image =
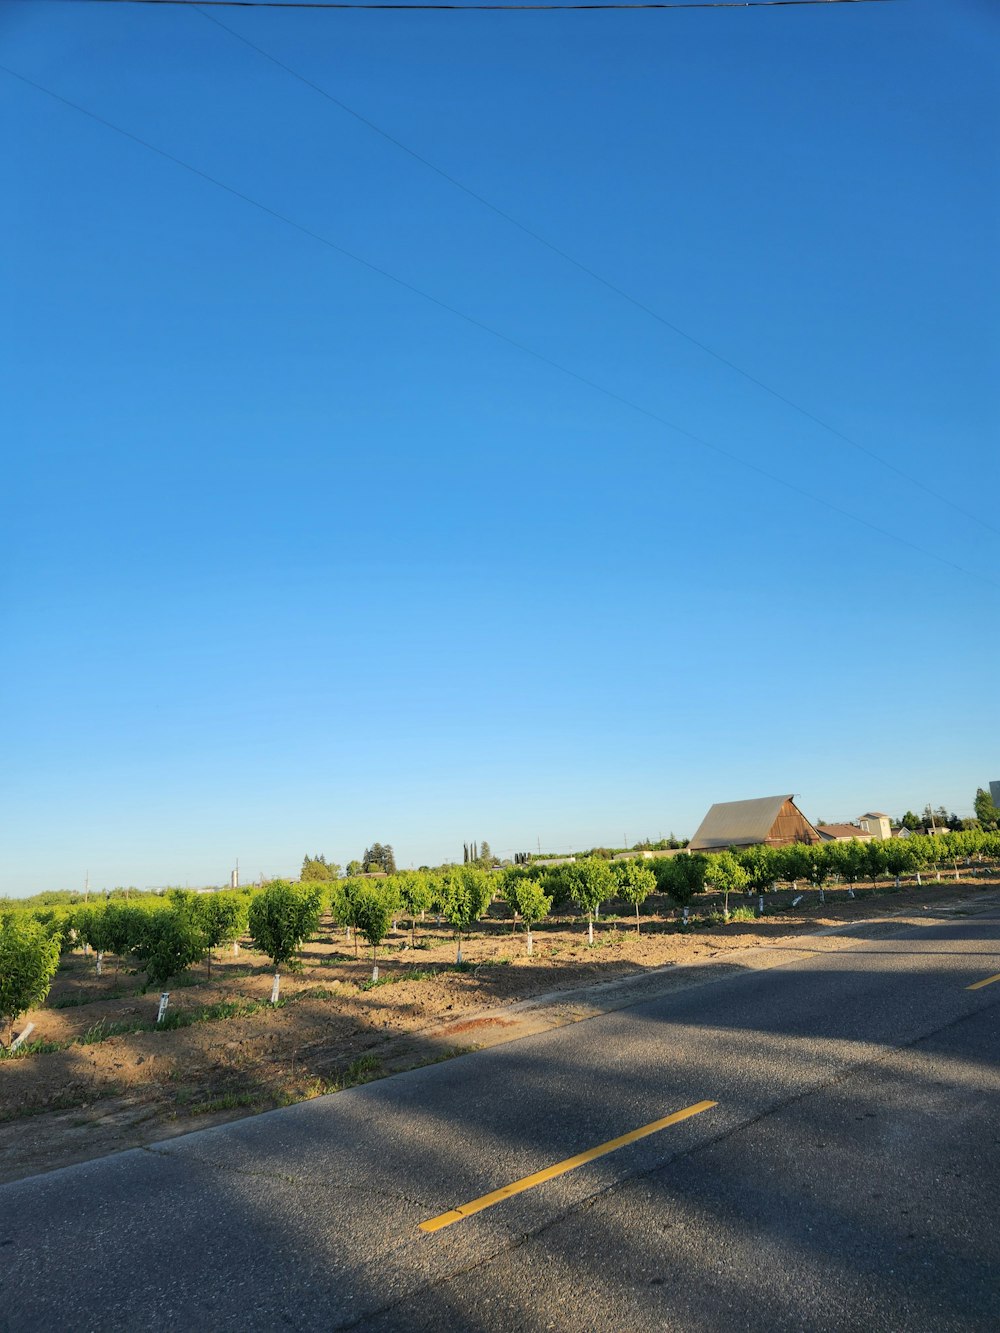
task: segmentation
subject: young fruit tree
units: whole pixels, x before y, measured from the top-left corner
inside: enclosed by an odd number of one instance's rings
[[[601,904],[615,893],[615,882],[607,862],[599,858],[587,858],[564,868],[572,885],[572,897],[581,910],[586,912],[588,917],[588,942],[593,945],[593,922],[595,913],[599,911]]]
[[[687,922],[690,902],[696,894],[704,891],[709,858],[700,853],[682,853],[669,859],[658,860],[653,864],[659,888],[667,893],[676,905],[683,910],[683,921]]]
[[[419,872],[405,872],[398,877],[400,896],[403,909],[410,918],[411,936],[411,948],[415,947],[416,933],[416,920],[418,915],[422,918],[425,913],[431,909],[435,900],[436,883],[428,874]]]
[[[494,881],[490,873],[482,871],[469,864],[448,871],[443,878],[440,893],[440,902],[442,913],[454,930],[457,944],[456,965],[462,964],[462,933],[483,916],[493,896]]]
[[[253,897],[249,908],[248,921],[249,935],[257,947],[271,959],[275,969],[270,1003],[277,1004],[280,985],[280,968],[291,960],[304,941],[314,934],[318,926],[323,907],[322,893],[313,886],[294,886],[285,880],[273,880]]]
[[[170,978],[184,971],[203,957],[206,949],[205,939],[199,927],[184,908],[169,907],[147,914],[137,939],[133,942],[133,952],[146,973],[146,989],[151,985],[163,987]],[[167,993],[163,992],[157,1022],[161,1022],[166,1011]]]
[[[211,977],[212,950],[226,944],[233,944],[246,932],[248,921],[249,902],[244,894],[231,891],[222,891],[214,893],[200,895],[195,905],[194,912],[195,921],[200,927],[206,942],[208,973]]]
[[[722,892],[724,899],[724,918],[729,921],[729,893],[743,891],[750,881],[747,873],[734,854],[729,851],[723,851],[710,857],[710,862],[706,872],[706,880],[718,892]]]
[[[532,926],[545,918],[551,909],[552,899],[545,894],[541,885],[537,880],[528,876],[516,875],[504,884],[504,897],[508,904],[516,914],[520,914],[526,928],[526,949],[528,956],[532,956],[533,952]]]
[[[656,878],[652,869],[634,857],[611,863],[611,870],[617,885],[616,892],[618,896],[633,905],[635,909],[637,935],[640,935],[640,906],[656,888]]]
[[[8,1046],[13,1042],[13,1024],[25,1011],[45,1001],[59,963],[60,952],[58,939],[49,936],[43,926],[29,918],[11,914],[0,917],[0,1024],[8,1028]]]
[[[373,960],[372,981],[378,981],[377,948],[388,932],[396,899],[394,894],[385,892],[382,884],[365,884],[356,897],[354,905],[354,917],[357,931],[364,936],[373,949]]]

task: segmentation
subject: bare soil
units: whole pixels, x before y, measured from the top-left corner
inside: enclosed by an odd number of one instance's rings
[[[175,1030],[154,1030],[159,994],[141,991],[141,978],[106,957],[103,977],[96,977],[93,957],[78,952],[65,959],[45,1005],[21,1019],[36,1025],[29,1041],[49,1043],[51,1048],[0,1061],[0,1181],[18,1178],[355,1085],[371,1078],[600,1012],[579,989],[624,978],[654,980],[655,970],[688,965],[675,984],[690,984],[721,968],[774,965],[807,936],[852,922],[892,923],[969,910],[996,896],[1000,878],[976,876],[916,887],[869,889],[851,900],[845,890],[827,891],[825,904],[809,889],[793,910],[791,892],[768,895],[763,919],[681,929],[666,899],[650,898],[638,937],[634,917],[600,918],[590,947],[584,920],[556,919],[534,930],[534,957],[527,957],[523,930],[497,914],[463,940],[464,969],[455,968],[455,945],[449,931],[430,920],[418,926],[415,948],[403,922],[379,950],[380,984],[371,988],[371,951],[346,940],[344,931],[327,922],[302,952],[300,967],[281,976],[281,1006],[270,1007],[272,969],[266,958],[243,946],[173,982],[168,1013],[203,1018]],[[236,1002],[248,1012],[204,1015],[207,1006]],[[701,914],[722,905],[706,896],[691,909]],[[561,1006],[552,1008],[552,996],[575,991]],[[115,1027],[141,1025],[147,1030],[115,1033]],[[730,908],[748,903],[733,897]]]

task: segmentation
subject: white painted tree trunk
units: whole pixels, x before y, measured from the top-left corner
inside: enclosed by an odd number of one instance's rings
[[[280,985],[280,975],[277,971],[274,975],[273,980],[270,1002],[273,1006],[278,1002]]]
[[[459,965],[461,964],[463,960],[462,956],[461,937],[458,937],[457,947],[456,964]]]
[[[162,992],[160,998],[156,1023],[160,1024],[163,1020],[167,1011],[169,1000],[169,992]]]
[[[588,943],[593,944],[594,940],[593,927],[593,917],[588,917]]]
[[[762,916],[764,913],[764,898],[762,893],[758,897],[758,914]]]
[[[527,952],[528,956],[532,956],[533,952],[533,940],[530,926],[528,926],[526,939],[527,945]]]
[[[377,982],[379,978],[379,969],[377,963],[373,964],[372,977],[372,981]]]
[[[103,951],[99,950],[96,955],[96,974],[99,978],[103,973]]]

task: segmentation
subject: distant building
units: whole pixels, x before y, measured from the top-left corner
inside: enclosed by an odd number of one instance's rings
[[[717,803],[712,806],[687,847],[690,852],[708,852],[755,845],[782,846],[797,843],[818,844],[821,840],[820,834],[796,806],[792,794],[731,802]]]
[[[863,831],[869,834],[873,840],[890,840],[892,836],[890,816],[880,812],[870,812],[858,818],[858,824]]]
[[[873,841],[873,835],[868,831],[857,824],[845,823],[817,825],[817,831],[822,842],[857,840],[863,842]]]
[[[1000,808],[1000,780],[996,781],[990,781],[989,786],[991,795],[991,799],[994,806]]]

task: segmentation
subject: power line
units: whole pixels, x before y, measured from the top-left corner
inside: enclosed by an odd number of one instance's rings
[[[209,0],[195,0],[193,6],[207,20],[316,93],[451,185],[632,306],[824,431],[877,463],[937,501],[1000,537],[1000,529],[913,475],[876,451],[834,426],[679,326],[655,309],[601,274],[411,147],[406,143],[212,14],[203,12],[203,6]]]
[[[832,502],[684,427],[608,387],[555,360],[343,246],[231,185],[17,71],[0,63],[0,71],[177,166],[288,227],[516,350],[701,447],[799,496],[919,554],[969,577],[980,579],[999,589],[1000,583],[980,571],[968,569],[940,554],[896,534]]]
[[[314,10],[467,11],[561,11],[674,10],[730,9],[793,7],[848,4],[892,3],[896,0],[677,0],[661,3],[579,3],[558,4],[542,3],[476,3],[464,4],[442,3],[367,3],[360,0],[239,0],[75,0],[76,3],[137,4],[189,7],[211,6],[215,7]]]

